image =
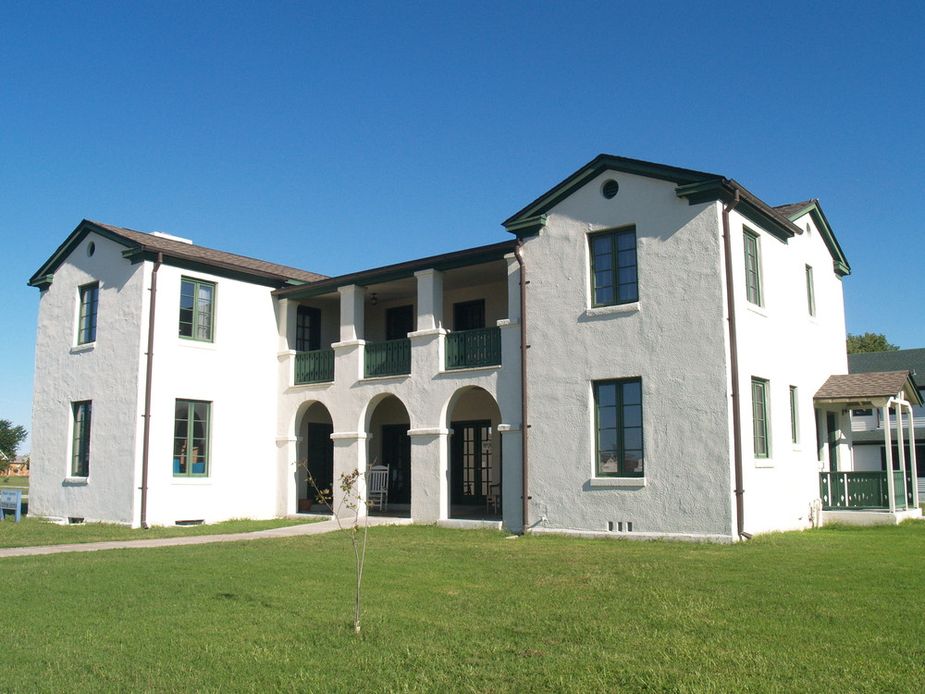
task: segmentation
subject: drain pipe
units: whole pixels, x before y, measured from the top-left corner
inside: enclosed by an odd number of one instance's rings
[[[737,536],[743,539],[751,539],[752,535],[744,531],[744,503],[740,389],[739,378],[737,333],[736,322],[735,299],[733,281],[732,244],[730,231],[729,214],[740,202],[740,191],[736,189],[731,203],[722,205],[722,219],[725,265],[726,292],[730,354],[731,390],[733,428],[733,442]]]
[[[529,502],[528,487],[528,414],[527,383],[527,348],[528,350],[526,327],[526,289],[525,262],[523,256],[523,240],[519,238],[514,251],[515,256],[519,266],[520,282],[520,331],[521,407],[522,411],[521,424],[522,454],[522,502],[523,532],[525,535],[528,525]]]
[[[154,339],[157,280],[158,271],[163,261],[163,254],[159,252],[154,263],[151,279],[146,362],[145,395],[145,408],[143,416],[143,440],[142,463],[140,523],[142,528],[147,529],[147,500],[150,433],[151,403],[151,395],[153,375]]]

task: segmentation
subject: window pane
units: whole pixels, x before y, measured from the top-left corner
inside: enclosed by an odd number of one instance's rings
[[[598,411],[598,421],[600,429],[612,429],[617,427],[617,407],[600,407]]]
[[[597,385],[597,401],[600,407],[611,407],[616,405],[616,385],[612,383],[601,383]]]
[[[597,256],[610,255],[612,248],[612,241],[610,235],[601,235],[599,236],[592,237],[592,245],[593,253]]]
[[[603,288],[597,289],[595,293],[595,304],[602,305],[612,304],[614,300],[614,291],[612,287]]]
[[[641,385],[640,381],[629,381],[622,384],[622,393],[624,405],[635,404],[641,404]]]
[[[641,406],[637,405],[630,406],[624,406],[623,413],[624,426],[629,427],[640,427],[642,422],[641,418],[642,416]]]
[[[639,450],[642,446],[642,433],[641,428],[626,428],[624,431],[624,438],[623,443],[626,450]]]

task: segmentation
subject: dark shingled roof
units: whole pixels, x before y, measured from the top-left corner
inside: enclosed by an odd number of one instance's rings
[[[849,373],[863,373],[877,371],[889,371],[908,370],[925,382],[925,349],[921,348],[882,352],[848,354]]]
[[[774,210],[789,220],[794,215],[813,204],[818,204],[818,200],[814,198],[805,201],[774,206]]]
[[[141,245],[143,249],[192,260],[196,260],[207,264],[212,263],[235,266],[245,271],[249,270],[278,276],[282,279],[294,279],[306,282],[311,282],[325,279],[326,276],[283,265],[239,255],[206,247],[174,240],[147,233],[89,220],[94,224],[128,240]]]
[[[817,400],[833,400],[857,402],[869,399],[895,396],[910,383],[914,386],[909,371],[891,371],[889,372],[879,372],[833,375],[829,377],[813,397]],[[907,392],[907,397],[917,398],[917,388],[912,387],[912,393]]]

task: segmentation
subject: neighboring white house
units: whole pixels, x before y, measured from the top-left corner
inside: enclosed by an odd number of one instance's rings
[[[346,471],[389,465],[389,511],[423,522],[487,523],[520,530],[735,539],[755,532],[808,527],[815,519],[828,451],[851,458],[851,427],[844,407],[814,397],[831,374],[847,372],[841,279],[850,269],[817,200],[773,209],[734,181],[718,175],[602,154],[503,223],[514,239],[332,278],[192,245],[184,240],[83,221],[29,282],[42,290],[37,337],[31,510],[38,515],[149,524],[293,514],[313,497],[305,470],[324,488]]]

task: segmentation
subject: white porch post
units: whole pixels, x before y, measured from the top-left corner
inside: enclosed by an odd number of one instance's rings
[[[407,433],[411,440],[411,474],[412,478],[411,505],[411,518],[417,522],[434,522],[448,518],[449,510],[449,487],[448,448],[449,430],[441,427],[411,429]]]
[[[914,415],[911,403],[907,403],[909,415],[909,426],[908,439],[910,442],[910,462],[911,478],[913,494],[913,508],[918,508],[920,504],[917,479],[918,481],[918,476],[916,452],[916,440],[914,432]]]
[[[360,518],[364,517],[367,513],[366,500],[366,484],[365,473],[367,465],[366,449],[368,436],[365,432],[336,432],[331,434],[331,438],[334,444],[333,487],[333,509],[341,518],[353,517],[354,511],[348,508],[347,504],[358,503],[357,511]],[[354,492],[355,496],[349,499],[340,486],[343,475],[352,475],[355,471],[359,471]]]
[[[905,481],[906,475],[906,467],[904,439],[904,426],[903,421],[905,414],[902,402],[897,402],[896,407],[897,443],[903,491],[903,508],[908,508],[908,492]]]
[[[415,272],[417,284],[417,319],[416,330],[408,334],[412,345],[412,373],[438,373],[444,369],[443,349],[445,331],[443,327],[443,273],[431,268]]]
[[[889,401],[882,407],[882,415],[884,419],[884,431],[885,451],[888,500],[888,507],[891,512],[895,512],[895,497],[893,471],[891,430],[890,432]]]

